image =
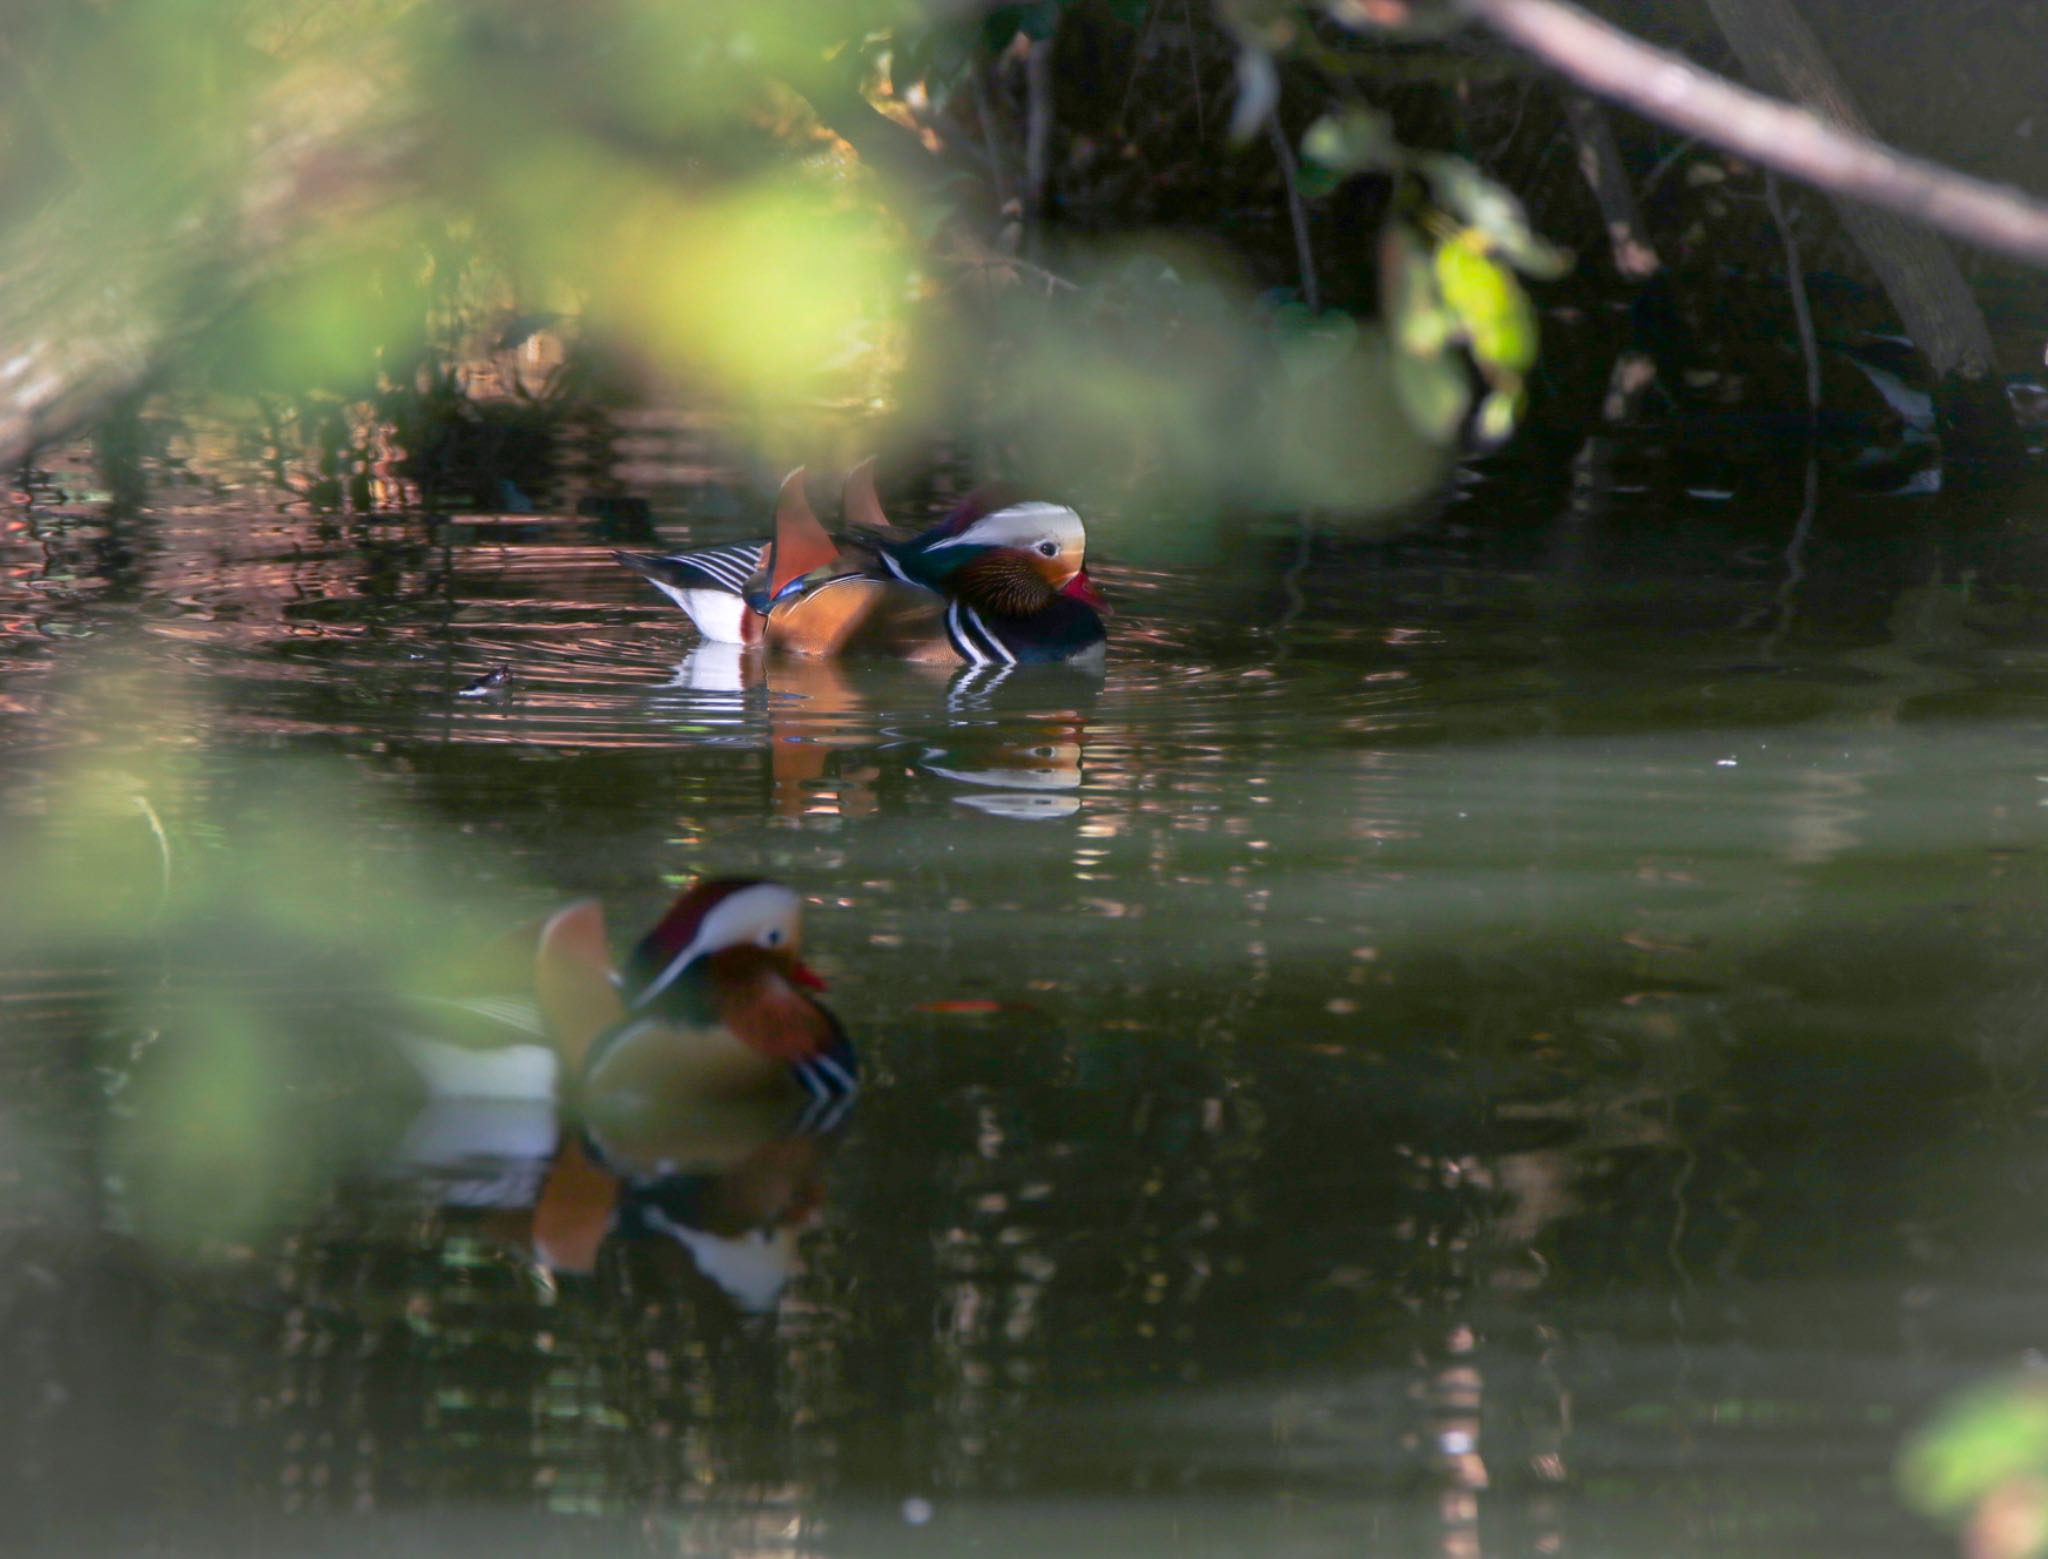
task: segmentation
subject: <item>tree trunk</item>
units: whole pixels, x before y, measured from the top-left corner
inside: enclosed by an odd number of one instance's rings
[[[1631,284],[1643,283],[1659,273],[1661,262],[1651,242],[1636,197],[1604,111],[1596,100],[1580,91],[1564,93],[1565,117],[1577,150],[1579,167],[1602,213],[1616,274]]]

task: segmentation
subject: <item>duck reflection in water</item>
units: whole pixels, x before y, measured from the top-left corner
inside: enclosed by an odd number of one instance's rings
[[[686,653],[666,687],[688,694],[693,716],[708,713],[703,700],[728,700],[718,712],[731,719],[740,699],[763,695],[774,814],[790,821],[818,808],[821,790],[834,790],[840,816],[869,816],[878,809],[877,785],[890,762],[945,779],[960,788],[952,799],[989,815],[1032,820],[1068,817],[1079,811],[1087,706],[1099,689],[1099,678],[1069,668],[965,668],[951,672],[919,665],[864,665],[813,658],[772,658],[708,642]]]
[[[955,802],[994,816],[1031,820],[1070,817],[1080,810],[1085,723],[1076,709],[1005,721],[964,716],[950,722],[941,744],[927,745],[918,761],[923,770],[969,788],[954,795]]]
[[[659,1237],[687,1252],[694,1266],[745,1311],[770,1310],[798,1265],[798,1234],[821,1206],[824,1160],[858,1088],[857,1059],[838,1020],[809,994],[824,983],[800,959],[801,903],[792,889],[768,881],[702,882],[683,894],[613,972],[599,905],[583,900],[509,941],[530,951],[533,999],[450,995],[431,1002],[437,1032],[402,1035],[399,1043],[428,1094],[393,1162],[406,1174],[433,1179],[445,1205],[481,1209],[487,1229],[553,1273],[590,1273],[606,1240]],[[502,974],[509,949],[500,947],[482,965]]]

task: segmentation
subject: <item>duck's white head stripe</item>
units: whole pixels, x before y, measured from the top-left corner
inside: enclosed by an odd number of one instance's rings
[[[773,882],[755,882],[730,894],[707,911],[691,940],[669,960],[633,1001],[633,1008],[643,1008],[668,988],[694,961],[713,953],[753,941],[760,928],[778,918],[793,921],[802,904],[793,890]]]
[[[1085,534],[1079,515],[1069,507],[1043,502],[1024,502],[1007,507],[980,518],[955,535],[931,543],[927,551],[960,546],[1029,547],[1042,540],[1053,540],[1064,549],[1084,544]]]
[[[666,989],[687,966],[706,951],[702,932],[671,960],[654,979],[649,982],[632,1004],[636,1008],[647,1005]]]

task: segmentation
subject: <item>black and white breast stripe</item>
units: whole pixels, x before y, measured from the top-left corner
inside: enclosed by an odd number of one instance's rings
[[[798,1080],[815,1101],[821,1102],[848,1097],[858,1091],[857,1077],[828,1051],[805,1061],[795,1063],[792,1069]]]
[[[957,654],[974,666],[1015,665],[1018,658],[983,621],[974,608],[956,599],[949,603],[945,619],[949,639]]]
[[[668,561],[694,569],[706,575],[720,586],[737,594],[743,593],[747,584],[759,569],[764,548],[759,544],[737,544],[699,551],[672,555]]]

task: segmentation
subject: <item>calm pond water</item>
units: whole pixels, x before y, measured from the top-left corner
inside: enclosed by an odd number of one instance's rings
[[[900,667],[723,662],[574,519],[341,517],[153,463],[139,516],[111,512],[81,455],[9,511],[0,551],[0,1015],[0,1532],[10,1551],[107,1554],[1874,1555],[1949,1551],[1896,1497],[1897,1448],[1946,1394],[2041,1347],[2048,1140],[2048,496],[2037,489],[1907,501],[1824,488],[1799,546],[1800,471],[1731,480],[1727,459],[1638,440],[1472,473],[1442,514],[1393,541],[1206,516],[1104,515],[1092,564],[1117,607],[1108,673],[981,680]],[[810,900],[807,948],[868,1066],[868,1087],[836,1135],[800,1140],[786,1192],[742,1216],[624,1218],[588,1275],[547,1280],[494,1236],[491,1187],[531,1195],[553,1128],[508,1118],[497,1155],[451,1163],[394,1047],[391,983],[571,896],[602,894],[616,934],[642,925],[697,872],[772,874]],[[678,462],[641,473],[664,540],[738,540],[752,526]]]

